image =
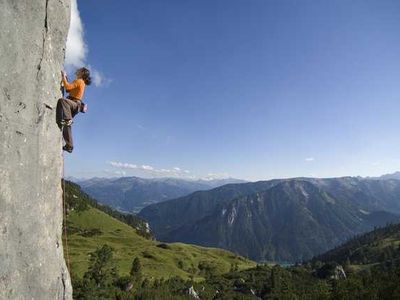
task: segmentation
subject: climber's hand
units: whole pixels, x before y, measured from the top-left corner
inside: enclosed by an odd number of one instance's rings
[[[64,79],[66,76],[66,75],[65,71],[61,71],[61,74]]]

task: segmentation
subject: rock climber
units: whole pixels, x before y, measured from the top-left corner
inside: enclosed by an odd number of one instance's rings
[[[86,111],[86,105],[82,101],[83,96],[84,94],[85,86],[91,84],[91,79],[89,70],[85,68],[79,68],[75,73],[76,78],[73,82],[69,83],[65,72],[61,70],[62,83],[65,89],[70,95],[66,98],[62,98],[58,100],[56,114],[56,120],[59,127],[62,130],[65,143],[63,150],[71,153],[73,150],[73,143],[71,126],[73,122],[74,117],[77,113]]]

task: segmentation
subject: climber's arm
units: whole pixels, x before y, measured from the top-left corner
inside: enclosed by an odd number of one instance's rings
[[[67,91],[69,91],[73,89],[78,87],[79,85],[77,81],[76,80],[71,83],[69,83],[66,77],[66,76],[65,72],[61,72],[62,74],[62,81],[64,86]]]

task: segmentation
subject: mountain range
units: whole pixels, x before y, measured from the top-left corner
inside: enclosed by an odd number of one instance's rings
[[[395,173],[386,174],[379,177],[379,179],[396,179],[400,180],[400,172],[393,172]]]
[[[225,179],[203,180],[189,180],[177,178],[146,178],[132,177],[110,178],[97,178],[87,179],[74,179],[72,180],[80,185],[84,191],[101,203],[111,206],[121,211],[128,212],[137,212],[144,207],[148,205],[187,195],[195,191],[204,190],[208,190],[213,188],[231,183],[242,183],[246,181],[230,178]]]
[[[66,181],[65,187],[67,224],[68,242],[64,235],[64,250],[69,246],[70,271],[73,275],[74,299],[227,299],[398,299],[400,295],[399,283],[400,265],[400,224],[378,228],[366,234],[355,236],[343,244],[304,263],[284,268],[275,264],[256,264],[230,252],[215,248],[206,248],[179,243],[161,243],[149,236],[147,225],[143,220],[134,215],[122,214],[106,206],[98,204],[96,200],[82,192],[79,186]],[[255,193],[266,194],[273,199],[274,195],[279,195],[281,206],[276,203],[270,207],[286,206],[289,201],[280,195],[286,192],[287,198],[298,197],[299,202],[310,208],[316,204],[324,214],[323,205],[318,204],[322,198],[332,205],[335,200],[322,189],[304,179],[262,182],[246,186],[241,192],[250,194],[247,199],[254,202],[251,191],[267,187],[267,191]],[[220,195],[237,194],[239,189],[232,184],[219,189]],[[346,184],[354,185],[353,180],[344,180]],[[376,216],[372,220],[367,217],[366,222],[376,222]],[[341,214],[340,209],[336,209],[336,214]],[[331,182],[327,186],[337,186]],[[368,215],[363,209],[362,214]]]
[[[358,177],[343,177],[326,179],[300,178],[264,181],[250,183],[230,184],[207,191],[198,191],[186,196],[156,204],[149,205],[140,211],[139,216],[147,220],[155,236],[162,241],[177,241],[227,249],[258,261],[285,261],[292,262],[308,259],[337,245],[357,234],[371,230],[376,226],[380,226],[390,222],[398,222],[400,211],[400,181],[392,179],[366,179]]]

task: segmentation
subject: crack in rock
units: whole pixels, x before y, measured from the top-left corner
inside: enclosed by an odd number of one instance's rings
[[[11,101],[11,97],[7,88],[3,88],[3,92],[5,96],[8,101]]]
[[[48,6],[49,0],[46,0],[45,11],[44,29],[42,47],[42,54],[39,63],[37,67],[38,71],[37,72],[37,77],[38,79],[39,75],[41,68],[42,63],[44,59],[45,53],[45,48],[46,40],[48,32]]]
[[[63,288],[63,296],[62,300],[63,299],[65,300],[66,298],[66,286],[65,281],[64,274],[62,271],[61,276],[61,277]]]

